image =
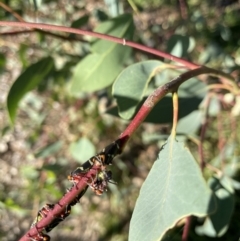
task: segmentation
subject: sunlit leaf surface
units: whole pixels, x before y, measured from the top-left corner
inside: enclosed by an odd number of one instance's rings
[[[116,43],[98,39],[94,41],[91,47],[92,53],[88,55],[82,60],[78,63],[74,70],[72,79],[71,94],[76,95],[83,91],[88,92],[99,90],[111,84],[117,76],[123,67],[123,64],[131,52],[130,48]],[[131,15],[122,15],[122,16],[109,20],[99,25],[94,31],[104,33],[109,35],[118,37],[122,38],[131,39],[133,34],[133,21]]]
[[[161,240],[166,231],[175,225],[178,220],[189,215],[204,216],[214,211],[215,209],[215,202],[211,192],[202,176],[198,165],[189,151],[183,144],[176,141],[170,136],[168,140],[160,152],[158,160],[154,164],[148,176],[141,189],[139,197],[137,201],[131,221],[129,239],[131,241],[152,241]]]
[[[123,71],[118,77],[113,86],[113,95],[117,100],[119,111],[120,116],[125,119],[129,119],[132,117],[136,110],[137,105],[142,99],[146,94],[147,89],[149,83],[151,79],[156,73],[158,69],[162,64],[162,62],[156,60],[147,61],[138,63],[130,66]]]

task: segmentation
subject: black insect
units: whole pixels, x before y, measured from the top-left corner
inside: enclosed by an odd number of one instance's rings
[[[102,170],[104,169],[105,165],[111,165],[112,163],[113,158],[117,155],[121,153],[121,150],[118,142],[120,141],[118,140],[105,147],[100,153],[92,157],[84,163],[69,175],[68,178],[69,180],[74,182],[74,176],[78,176],[88,172],[95,164],[101,165],[102,166]]]
[[[48,215],[49,211],[53,209],[54,208],[54,204],[45,204],[44,207],[41,208],[38,212],[37,217],[36,217],[31,225],[31,228],[35,226],[36,226],[36,225],[40,220]]]
[[[69,205],[67,205],[65,210],[61,213],[60,213],[58,217],[55,217],[51,223],[45,227],[45,231],[48,232],[49,232],[54,228],[62,221],[71,213],[71,206]],[[37,216],[33,222],[31,226],[32,227],[36,226],[38,222],[48,215],[49,211],[53,209],[54,208],[54,204],[46,204],[40,211],[39,209]]]
[[[98,173],[95,181],[90,185],[89,185],[97,195],[102,195],[103,192],[108,190],[107,189],[108,183],[116,184],[117,183],[112,180],[112,172],[108,170],[106,171],[102,171]]]
[[[88,188],[88,186],[87,186],[80,192],[81,193],[76,196],[76,198],[68,205],[72,206],[77,205],[75,204],[79,203],[80,200],[87,190]],[[68,191],[70,191],[69,189]]]
[[[70,215],[71,211],[71,206],[69,205],[67,205],[65,210],[61,213],[60,214],[59,216],[54,218],[54,219],[50,224],[45,227],[46,232],[49,232],[54,228],[67,217]]]
[[[120,140],[117,140],[106,147],[99,153],[91,158],[76,169],[68,176],[68,180],[70,180],[75,185],[79,182],[84,175],[95,165],[97,165],[101,166],[101,170],[98,174],[97,180],[98,179],[107,180],[108,183],[110,179],[109,179],[108,175],[110,175],[106,170],[105,172],[106,167],[104,166],[109,165],[113,164],[112,163],[113,158],[117,155],[121,153],[121,150],[119,144]],[[105,176],[107,178],[100,178],[101,176]],[[98,186],[100,187],[102,185],[97,185]],[[96,182],[100,183],[98,180]],[[92,185],[88,183],[91,187]],[[96,183],[95,182],[95,187],[96,185]],[[90,182],[93,183],[93,181]]]
[[[89,160],[84,163],[79,167],[74,170],[68,177],[68,180],[72,181],[75,185],[77,181],[79,181],[78,177],[83,177],[93,166],[94,165],[98,164],[99,165],[102,167],[103,167],[103,156],[96,155],[96,156],[91,157]]]
[[[103,156],[104,157],[102,163],[103,161],[103,165],[111,165],[112,163],[113,158],[117,155],[121,153],[120,143],[120,139],[119,139],[115,141],[106,147],[99,153],[98,154],[99,156]]]
[[[105,170],[105,166],[102,170],[97,173],[96,177],[89,182],[87,182],[88,186],[96,193],[94,194],[100,195],[105,191],[107,190],[108,183],[116,184],[117,183],[112,180],[112,172],[109,170]],[[75,184],[78,183],[85,174],[85,172],[81,172],[77,171],[78,172],[74,172],[67,178]],[[86,190],[84,189],[76,199],[79,200],[79,196],[82,197]],[[76,201],[72,201],[74,202],[69,205],[75,205],[76,203]]]

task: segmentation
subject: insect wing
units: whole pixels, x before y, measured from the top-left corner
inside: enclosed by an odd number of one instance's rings
[[[72,177],[75,176],[79,176],[79,175],[87,173],[92,167],[94,163],[94,157],[91,158],[73,171],[70,176]]]

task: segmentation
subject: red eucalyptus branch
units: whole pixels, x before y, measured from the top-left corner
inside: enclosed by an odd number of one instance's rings
[[[31,237],[34,237],[40,232],[48,225],[65,210],[66,210],[66,206],[74,200],[83,189],[87,186],[87,182],[96,176],[97,173],[100,168],[100,166],[94,166],[77,184],[77,185],[72,187],[69,192],[66,193],[59,201],[54,207],[54,209],[49,211],[48,215],[39,221],[36,226],[30,229],[19,241],[29,241]]]
[[[144,103],[134,118],[126,129],[121,135],[120,137],[128,136],[132,136],[133,132],[137,129],[157,103],[159,101],[168,93],[170,93],[176,91],[181,84],[187,80],[193,77],[195,77],[199,75],[206,74],[216,75],[217,76],[222,75],[222,73],[216,70],[209,68],[203,66],[193,70],[191,70],[180,75],[175,78],[171,81],[164,85],[158,88],[151,94],[149,96]]]

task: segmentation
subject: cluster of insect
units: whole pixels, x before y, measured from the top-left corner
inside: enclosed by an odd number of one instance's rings
[[[44,231],[49,232],[61,222],[69,215],[71,211],[71,207],[77,204],[81,198],[85,193],[89,186],[93,190],[95,194],[100,195],[107,190],[108,183],[117,184],[112,179],[112,172],[105,167],[112,164],[112,161],[115,156],[121,153],[120,145],[119,144],[120,140],[117,140],[109,145],[96,155],[92,157],[84,163],[74,171],[68,176],[68,180],[72,182],[74,187],[85,175],[85,174],[92,169],[94,165],[100,166],[100,169],[95,178],[86,183],[88,184],[74,200],[66,206],[66,208],[61,214],[54,218],[50,224],[44,228]],[[55,204],[47,204],[39,210],[37,216],[30,227],[37,227],[38,222],[42,219],[48,215],[49,211],[54,209]],[[42,232],[37,232],[37,235],[33,237],[29,237],[31,241],[49,241],[51,237]],[[72,189],[68,190],[68,192]]]

